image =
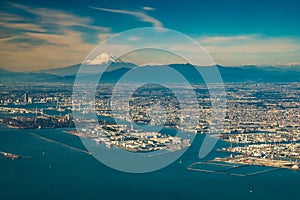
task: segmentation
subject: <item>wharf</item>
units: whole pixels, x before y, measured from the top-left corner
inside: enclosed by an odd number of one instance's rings
[[[92,154],[88,151],[75,147],[72,146],[61,142],[50,139],[34,133],[30,133],[30,134],[46,141],[58,144],[62,146],[66,147],[70,149],[84,153],[91,155]]]
[[[250,171],[250,167],[253,167],[253,165],[242,163],[227,162],[224,160],[215,159],[210,161],[202,162],[196,162],[191,164],[188,168],[188,170],[201,172],[212,173],[235,176],[250,176],[260,174],[277,170],[282,169],[280,168],[274,167],[264,166],[262,170],[258,170]],[[245,172],[235,172],[237,171],[241,171],[242,168],[244,168]],[[246,171],[249,170],[248,172]]]

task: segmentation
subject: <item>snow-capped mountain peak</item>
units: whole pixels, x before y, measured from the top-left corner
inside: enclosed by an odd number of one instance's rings
[[[110,62],[120,62],[120,59],[115,58],[115,57],[108,53],[101,53],[101,54],[96,57],[96,58],[89,60],[85,61],[85,64],[91,65],[95,65],[106,64]]]

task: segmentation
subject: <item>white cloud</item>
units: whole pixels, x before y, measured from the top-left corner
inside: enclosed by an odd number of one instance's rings
[[[0,20],[0,27],[15,29],[22,30],[31,31],[42,32],[46,32],[44,31],[46,30],[41,27],[37,25],[29,23],[17,23],[1,22]]]
[[[131,37],[130,37],[126,40],[131,41],[140,41],[142,39],[139,37],[133,36]]]
[[[151,7],[145,6],[144,5],[143,10],[152,11],[157,9]]]
[[[11,6],[21,9],[36,16],[38,21],[42,26],[42,24],[58,26],[63,28],[64,27],[79,26],[88,28],[101,31],[110,31],[110,28],[98,26],[90,25],[94,21],[91,19],[92,18],[79,16],[60,10],[45,8],[33,8],[26,6],[20,4],[10,3]]]
[[[163,26],[163,24],[157,19],[146,14],[146,13],[139,11],[132,11],[124,10],[110,9],[97,7],[93,7],[91,6],[90,8],[97,10],[109,12],[115,13],[124,14],[130,15],[135,17],[141,21],[147,22],[151,23],[154,27],[162,28]]]
[[[300,46],[300,41],[295,38],[279,37],[269,37],[263,36],[259,34],[250,34],[252,35],[230,36],[214,36],[210,37],[206,36],[197,39],[197,41],[206,48],[211,50],[213,52],[229,52],[250,53],[264,53],[289,52],[293,52],[299,50]]]
[[[204,44],[211,44],[227,42],[238,41],[246,40],[254,36],[255,35],[240,35],[238,36],[205,36],[200,38],[199,41]]]
[[[99,40],[99,42],[102,42],[108,38],[108,37],[112,36],[112,33],[99,33],[101,34],[97,34],[99,35],[97,36]]]
[[[24,16],[5,12],[0,13],[0,28],[1,26],[0,49],[0,66],[10,70],[23,71],[39,70],[49,68],[63,67],[82,62],[88,53],[94,48],[97,43],[97,41],[93,44],[86,42],[83,37],[82,32],[73,29],[74,26],[79,26],[94,31],[96,41],[97,40],[102,41],[111,35],[110,28],[93,25],[93,19],[80,16],[60,10],[45,8],[33,8],[23,5],[10,3],[11,6],[15,8],[21,9],[32,14],[35,17],[30,19]]]
[[[198,38],[197,41],[205,48],[215,61],[215,62],[227,65],[239,65],[253,63],[260,65],[270,65],[278,63],[283,63],[287,64],[291,62],[300,62],[300,39],[293,37],[269,37],[259,34],[248,34],[250,35],[226,36],[207,36]]]
[[[86,43],[82,40],[80,33],[73,31],[66,31],[65,33],[61,34],[28,33],[27,32],[27,37],[34,41],[46,41],[48,42],[41,45],[33,45],[30,43],[24,42],[20,42],[14,43],[5,41],[5,42],[0,41],[1,45],[0,55],[1,57],[1,66],[6,66],[9,70],[26,71],[36,70],[59,67],[63,67],[77,63],[80,63],[94,46],[94,45]]]

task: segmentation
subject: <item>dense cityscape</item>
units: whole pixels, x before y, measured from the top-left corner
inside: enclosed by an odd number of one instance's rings
[[[214,133],[210,128],[211,123],[210,118],[211,108],[208,90],[204,85],[194,85],[197,94],[198,102],[191,102],[190,110],[199,105],[201,113],[199,123],[185,125],[185,121],[192,120],[190,116],[180,116],[180,108],[178,100],[170,90],[152,85],[140,89],[133,94],[129,102],[130,112],[129,117],[123,109],[125,101],[119,101],[118,112],[113,112],[110,101],[113,84],[100,84],[97,90],[95,103],[83,98],[81,102],[72,102],[72,85],[62,87],[56,84],[47,86],[31,86],[30,90],[24,86],[1,86],[1,122],[12,128],[29,129],[58,128],[74,128],[74,122],[83,123],[87,127],[69,132],[82,137],[90,137],[99,143],[103,143],[108,147],[115,146],[132,152],[144,152],[165,149],[178,150],[189,146],[190,142],[184,139],[159,133],[143,131],[136,129],[125,123],[118,126],[99,119],[100,128],[89,126],[89,118],[73,119],[72,112],[79,112],[84,116],[95,111],[97,116],[114,117],[129,123],[132,119],[135,123],[156,126],[171,127],[195,134],[207,134]],[[222,151],[234,153],[247,158],[252,157],[273,160],[282,160],[289,161],[293,169],[299,167],[298,143],[300,139],[299,83],[227,83],[226,87],[227,97],[227,110],[225,119],[222,123],[223,128],[221,133],[211,135],[232,144],[227,148],[223,148]],[[186,98],[190,98],[188,90],[184,87],[176,86]],[[153,105],[159,105],[161,109],[156,110],[155,117],[151,116]],[[225,159],[233,161],[236,157],[232,155]],[[130,83],[123,88],[131,88]],[[260,161],[255,163],[259,165]]]

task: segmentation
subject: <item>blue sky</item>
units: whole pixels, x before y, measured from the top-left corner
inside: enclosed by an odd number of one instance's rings
[[[225,65],[245,65],[249,64],[264,65],[288,65],[300,63],[300,1],[260,1],[252,0],[238,1],[212,0],[208,1],[168,0],[127,0],[78,0],[68,1],[64,0],[54,1],[29,0],[25,1],[8,1],[2,0],[0,7],[0,68],[18,71],[27,71],[66,66],[82,62],[86,55],[101,41],[114,34],[134,28],[154,26],[172,29],[188,35],[204,46],[215,62]]]

